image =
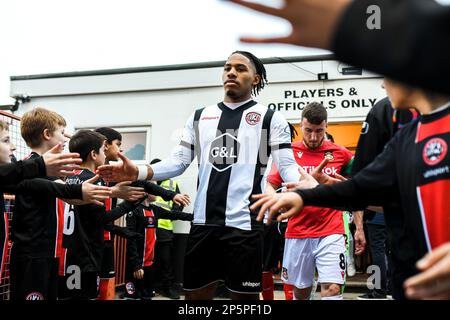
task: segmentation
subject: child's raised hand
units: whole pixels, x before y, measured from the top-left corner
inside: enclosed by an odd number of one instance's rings
[[[113,187],[112,188],[112,197],[120,198],[132,202],[139,200],[146,196],[146,194],[143,187],[135,187],[131,186],[132,181],[126,181],[117,184]]]
[[[178,205],[185,207],[189,205],[190,203],[190,199],[189,195],[185,194],[178,194],[173,198],[173,202]]]
[[[68,176],[75,175],[74,170],[79,169],[79,165],[82,161],[78,153],[72,153],[62,154],[63,146],[61,143],[56,145],[51,149],[42,155],[46,168],[46,172],[47,176],[52,176],[57,177]]]
[[[111,188],[104,186],[100,186],[95,184],[100,177],[97,175],[92,178],[85,181],[82,185],[82,193],[83,201],[101,206],[105,204],[101,201],[104,201],[110,197],[111,197]]]

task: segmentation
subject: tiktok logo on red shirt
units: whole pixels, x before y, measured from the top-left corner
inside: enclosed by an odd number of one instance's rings
[[[330,176],[334,176],[334,175],[338,174],[338,169],[335,167],[326,167],[321,171],[324,173]],[[314,170],[317,167],[313,166],[302,166],[303,169],[309,174],[311,174]]]

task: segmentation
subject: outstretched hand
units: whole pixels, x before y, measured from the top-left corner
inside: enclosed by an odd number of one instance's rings
[[[327,49],[331,49],[331,41],[335,31],[336,25],[343,12],[352,0],[285,0],[282,8],[276,8],[267,6],[252,2],[241,0],[229,0],[229,2],[269,15],[287,20],[291,25],[292,30],[290,34],[286,36],[257,38],[253,37],[241,37],[241,42],[254,43],[280,43],[289,44]]]
[[[91,203],[95,204],[99,206],[103,206],[105,204],[101,201],[104,201],[109,198],[110,198],[112,193],[111,188],[104,186],[99,186],[94,183],[99,179],[99,175],[97,175],[92,178],[85,181],[82,185],[82,191],[83,201],[87,203]]]
[[[113,164],[103,165],[98,168],[96,173],[102,176],[105,181],[110,182],[132,181],[137,180],[138,176],[138,169],[136,165],[129,159],[121,153],[117,153],[122,162]]]
[[[311,176],[320,184],[333,184],[347,180],[346,178],[336,173],[334,178],[332,177],[327,174],[323,172],[323,170],[329,162],[330,160],[329,158],[325,157],[323,161],[312,171]]]
[[[46,168],[46,172],[47,176],[54,177],[58,177],[69,176],[74,175],[74,170],[79,169],[79,165],[82,161],[78,153],[69,153],[63,154],[63,144],[59,143],[42,155]]]
[[[406,280],[404,284],[406,296],[411,299],[421,299],[444,300],[450,299],[450,242],[447,242],[429,253],[416,264],[417,268],[422,271],[422,272]]]
[[[311,174],[309,174],[301,167],[299,167],[299,171],[301,175],[301,180],[294,182],[282,183],[287,189],[287,191],[293,191],[296,189],[310,189],[315,187],[319,184],[332,184],[340,182],[347,180],[346,178],[338,174],[335,175],[335,177],[332,177],[327,174],[323,172],[323,170],[330,160],[328,158],[324,158],[324,160],[313,170]]]
[[[112,197],[124,199],[131,202],[137,201],[145,197],[146,193],[142,187],[137,187],[131,186],[132,182],[130,181],[125,181],[117,184],[113,187],[112,188]]]
[[[189,195],[185,194],[178,194],[173,198],[173,202],[176,204],[180,206],[187,207],[190,203],[190,199]]]
[[[298,168],[298,169],[300,173],[301,177],[299,181],[293,182],[283,183],[282,185],[287,188],[286,191],[291,192],[289,191],[294,191],[296,189],[310,189],[315,187],[319,184],[314,177],[310,175],[301,167]]]
[[[275,215],[281,214],[277,217],[277,221],[282,221],[282,220],[297,216],[302,210],[304,205],[303,200],[298,193],[292,192],[285,192],[287,193],[263,194],[253,195],[251,200],[256,200],[256,202],[250,206],[251,211],[255,211],[260,207],[256,220],[258,221],[262,221],[264,217],[265,212],[268,210],[267,223],[270,223]]]

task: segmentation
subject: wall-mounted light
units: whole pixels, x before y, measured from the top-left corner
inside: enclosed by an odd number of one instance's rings
[[[342,74],[343,75],[362,75],[363,69],[359,67],[356,67],[348,65],[342,63],[338,65],[338,72]]]
[[[327,80],[328,80],[328,73],[318,73],[318,80],[322,81]]]
[[[342,68],[342,74],[345,75],[362,75],[362,68],[354,67],[344,67],[346,68]]]
[[[26,95],[23,95],[15,97],[15,103],[13,104],[4,105],[0,105],[0,110],[10,111],[13,112],[17,111],[20,105],[21,104],[25,102],[30,102],[31,100],[32,99],[28,96]]]

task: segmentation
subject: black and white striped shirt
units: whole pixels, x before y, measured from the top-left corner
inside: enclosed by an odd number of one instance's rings
[[[299,181],[300,175],[292,153],[290,131],[288,124],[281,114],[251,100],[240,105],[226,105],[222,102],[202,109],[196,110],[187,121],[180,144],[176,147],[171,157],[152,166],[154,173],[153,179],[160,180],[181,174],[197,155],[199,165],[197,197],[194,206],[194,224],[217,226],[227,226],[251,231],[261,225],[255,221],[256,213],[251,213],[249,209],[251,195],[262,193],[261,183],[271,153],[276,164],[282,164],[277,168],[285,181]]]

